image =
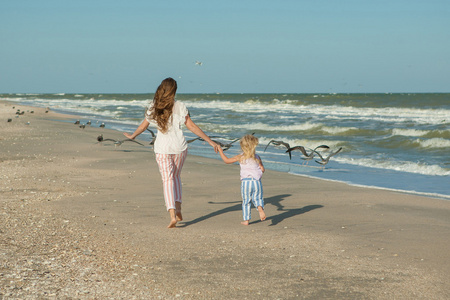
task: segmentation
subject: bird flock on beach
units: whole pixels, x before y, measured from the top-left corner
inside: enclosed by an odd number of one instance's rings
[[[289,158],[292,159],[292,151],[299,150],[304,156],[300,158],[304,161],[303,165],[307,164],[317,155],[320,160],[315,160],[316,163],[321,164],[323,169],[328,162],[329,162],[331,157],[339,153],[342,149],[341,146],[338,150],[331,152],[326,158],[321,154],[318,149],[325,149],[329,150],[331,148],[326,145],[320,145],[312,149],[307,147],[301,146],[297,146],[291,147],[289,143],[283,142],[284,141],[271,140],[264,149],[264,153],[270,144],[277,146],[284,146],[287,150],[284,152],[289,154]]]
[[[316,156],[319,158],[314,161],[321,165],[324,170],[325,165],[329,163],[330,159],[337,154],[342,151],[343,148],[341,147],[335,151],[333,151],[326,156],[319,150],[326,151],[330,151],[330,147],[326,145],[320,145],[312,149],[304,146],[295,146],[291,147],[289,143],[283,141],[275,140],[270,140],[268,144],[264,147],[264,153],[269,146],[269,145],[282,146],[286,148],[285,153],[288,153],[290,159],[292,159],[292,151],[299,151],[304,156],[300,158],[303,160],[302,165],[308,165],[309,161],[313,160]],[[211,140],[217,144],[225,151],[231,148],[233,144],[240,140],[240,138],[231,139],[218,136],[210,136]],[[97,137],[97,143],[112,142],[116,147],[121,145],[126,142],[132,142],[143,146],[145,145],[141,143],[132,139],[125,139],[119,140],[108,138],[104,139],[102,134]],[[147,128],[147,130],[151,135],[151,139],[148,145],[154,145],[156,138],[156,134],[152,130]],[[197,136],[196,138],[190,139],[186,141],[189,144],[196,141],[203,141],[205,140]],[[223,140],[227,140],[230,142],[222,142],[217,139]],[[104,128],[104,123],[102,123],[102,124]],[[252,133],[253,136],[256,133]]]
[[[303,155],[300,157],[303,161],[302,165],[307,165],[312,160],[317,157],[314,161],[322,166],[322,170],[328,164],[331,158],[341,152],[343,148],[341,147],[334,151],[330,150],[330,147],[326,145],[320,145],[313,148],[297,145],[299,146],[292,146],[288,143],[280,140],[270,140],[268,144],[264,147],[264,153],[270,145],[277,147],[283,147],[291,160],[293,151],[298,151]],[[133,139],[127,139],[129,138],[122,139],[104,138],[102,133],[97,138],[97,143],[103,144],[108,142],[114,144],[115,148],[127,142],[136,144],[141,146],[145,146],[144,144]],[[209,137],[225,151],[234,146],[232,145],[241,139],[239,138],[231,139],[218,136],[211,136]],[[92,122],[90,120],[84,123],[79,120],[77,120],[73,123],[82,129],[84,129],[88,126],[92,126]],[[150,147],[154,145],[156,138],[155,132],[150,129],[146,129],[151,135],[151,139],[149,143]],[[189,144],[198,141],[205,141],[201,138],[198,137],[185,141]],[[17,118],[25,114],[25,110],[17,109],[15,113]],[[105,128],[105,123],[96,122],[99,128]],[[8,117],[7,122],[10,123],[14,120]],[[48,113],[50,109],[48,107],[44,113]],[[324,152],[330,153],[325,157]],[[34,113],[34,111],[27,111],[27,113]],[[30,121],[25,124],[30,125]],[[229,142],[220,142],[225,140]],[[12,109],[15,109],[14,105]]]
[[[12,109],[15,110],[15,118],[17,119],[25,114],[25,111],[20,109],[20,108],[15,109],[17,108],[14,106],[13,105]],[[13,123],[13,118],[8,118],[7,121],[9,123]],[[34,111],[32,110],[27,110],[26,113],[34,114]],[[24,124],[29,125],[30,125],[30,122],[28,121]],[[48,107],[47,110],[44,112],[48,113]]]

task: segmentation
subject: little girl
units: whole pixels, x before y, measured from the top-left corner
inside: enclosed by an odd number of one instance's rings
[[[257,207],[261,221],[265,221],[266,217],[264,210],[263,190],[261,180],[262,175],[265,170],[260,157],[255,152],[256,146],[258,145],[259,139],[252,135],[246,135],[241,138],[240,145],[243,153],[230,158],[229,158],[223,153],[223,149],[219,148],[219,152],[222,159],[226,164],[231,164],[239,161],[240,167],[241,189],[242,200],[243,220],[242,225],[249,225],[249,221],[251,218],[251,201]]]

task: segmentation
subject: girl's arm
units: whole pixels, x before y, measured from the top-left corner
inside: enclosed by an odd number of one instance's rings
[[[223,152],[223,150],[220,146],[219,148],[219,153],[223,161],[227,164],[231,164],[239,161],[242,155],[240,154],[235,156],[231,158],[228,158]]]
[[[258,154],[257,156],[256,154],[256,158],[258,162],[260,168],[263,173],[265,172],[265,169],[261,159]]]
[[[215,152],[217,153],[220,147],[205,134],[192,120],[188,114],[186,117],[185,126],[193,133],[201,138],[207,142],[213,147]]]
[[[265,168],[264,167],[261,159],[258,159],[259,166],[262,172],[264,173],[265,172]]]
[[[143,121],[138,127],[132,135],[131,135],[128,133],[123,133],[126,137],[130,139],[134,139],[148,128],[149,124],[149,123],[145,118]]]

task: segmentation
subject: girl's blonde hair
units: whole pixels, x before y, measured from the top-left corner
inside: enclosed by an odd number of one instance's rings
[[[169,77],[163,80],[156,90],[153,101],[153,105],[151,111],[146,113],[149,118],[155,120],[158,126],[159,130],[163,133],[167,132],[169,126],[169,122],[172,116],[173,109],[175,101],[175,96],[177,88],[177,84],[175,80]]]
[[[246,135],[241,138],[240,143],[241,148],[243,152],[243,154],[240,160],[240,162],[245,162],[245,160],[250,159],[256,159],[255,157],[255,153],[256,147],[259,143],[259,142],[258,138],[252,135]]]

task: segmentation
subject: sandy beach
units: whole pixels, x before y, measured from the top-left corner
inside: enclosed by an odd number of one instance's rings
[[[241,226],[241,206],[238,165],[225,165],[222,161],[188,155],[182,174],[183,184],[183,220],[176,229],[166,229],[169,218],[164,206],[161,180],[151,146],[126,143],[119,146],[107,142],[98,144],[96,139],[101,133],[105,138],[124,139],[122,133],[98,126],[95,122],[83,129],[73,123],[77,117],[0,101],[0,298],[7,299],[311,299],[450,299],[450,201],[313,179],[267,170],[263,177],[267,221],[259,222],[256,209],[252,209],[253,218],[249,226]],[[17,109],[25,112],[16,118]]]

